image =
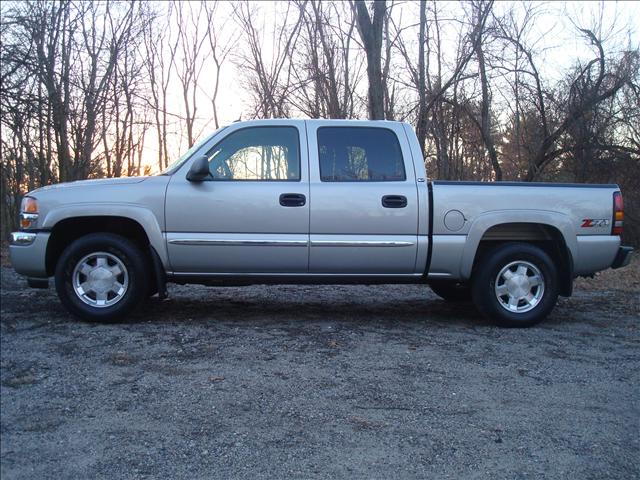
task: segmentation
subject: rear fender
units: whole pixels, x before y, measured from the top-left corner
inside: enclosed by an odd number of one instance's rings
[[[563,236],[568,252],[571,256],[571,262],[576,261],[578,249],[575,230],[570,218],[564,214],[556,212],[537,210],[506,210],[488,212],[477,217],[471,224],[462,254],[460,268],[460,278],[464,280],[470,279],[478,247],[485,233],[491,228],[500,224],[513,223],[533,223],[552,227],[558,230]]]

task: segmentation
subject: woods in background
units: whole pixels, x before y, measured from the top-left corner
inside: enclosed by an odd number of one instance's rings
[[[580,46],[573,58],[565,58],[562,72],[547,63],[554,33],[541,29],[542,19],[549,19],[549,5],[538,3],[502,3],[474,0],[459,4],[432,2],[349,2],[306,0],[268,4],[245,2],[179,2],[157,3],[102,1],[35,1],[3,4],[0,35],[2,42],[0,73],[2,208],[3,234],[15,225],[21,196],[28,190],[51,183],[89,178],[147,174],[160,171],[204,133],[236,118],[310,117],[315,118],[365,118],[407,121],[415,126],[430,177],[441,179],[546,181],[617,183],[624,189],[629,240],[637,244],[640,235],[640,52],[622,19],[607,20],[603,14],[571,26]],[[225,77],[240,85],[246,103],[238,103],[233,119],[223,117],[220,94]]]

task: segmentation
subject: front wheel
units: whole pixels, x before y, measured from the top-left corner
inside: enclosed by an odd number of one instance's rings
[[[56,266],[55,279],[57,293],[64,306],[73,314],[85,320],[99,322],[107,322],[120,320],[136,306],[149,290],[147,274],[148,268],[145,255],[134,243],[121,236],[107,233],[88,234],[76,240],[65,249]]]
[[[538,323],[547,317],[556,304],[558,293],[557,271],[549,255],[543,250],[533,245],[524,243],[506,243],[493,248],[483,257],[475,268],[472,280],[472,299],[481,313],[501,326],[510,327],[528,327]]]

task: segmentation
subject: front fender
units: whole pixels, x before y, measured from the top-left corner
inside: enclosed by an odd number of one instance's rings
[[[142,226],[151,244],[158,254],[165,268],[169,269],[169,264],[166,246],[160,225],[156,216],[151,210],[136,204],[120,203],[107,203],[93,204],[83,203],[81,204],[69,204],[50,210],[46,215],[42,223],[41,228],[46,229],[51,229],[60,221],[71,218],[105,216],[124,217],[135,221]]]
[[[504,210],[500,211],[492,211],[478,216],[472,223],[469,230],[461,258],[460,271],[461,278],[465,280],[470,279],[473,265],[479,244],[485,233],[491,228],[500,224],[515,223],[531,223],[544,225],[557,229],[562,235],[573,261],[577,258],[578,249],[575,229],[569,217],[562,213],[552,211],[536,210]]]

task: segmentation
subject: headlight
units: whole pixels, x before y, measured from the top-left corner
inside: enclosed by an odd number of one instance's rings
[[[38,204],[37,200],[33,197],[26,196],[22,198],[21,208],[21,212],[28,213],[38,213]]]
[[[38,214],[39,210],[38,203],[36,199],[32,197],[25,196],[22,200],[21,206],[20,221],[20,227],[23,229],[35,228],[37,226]]]

